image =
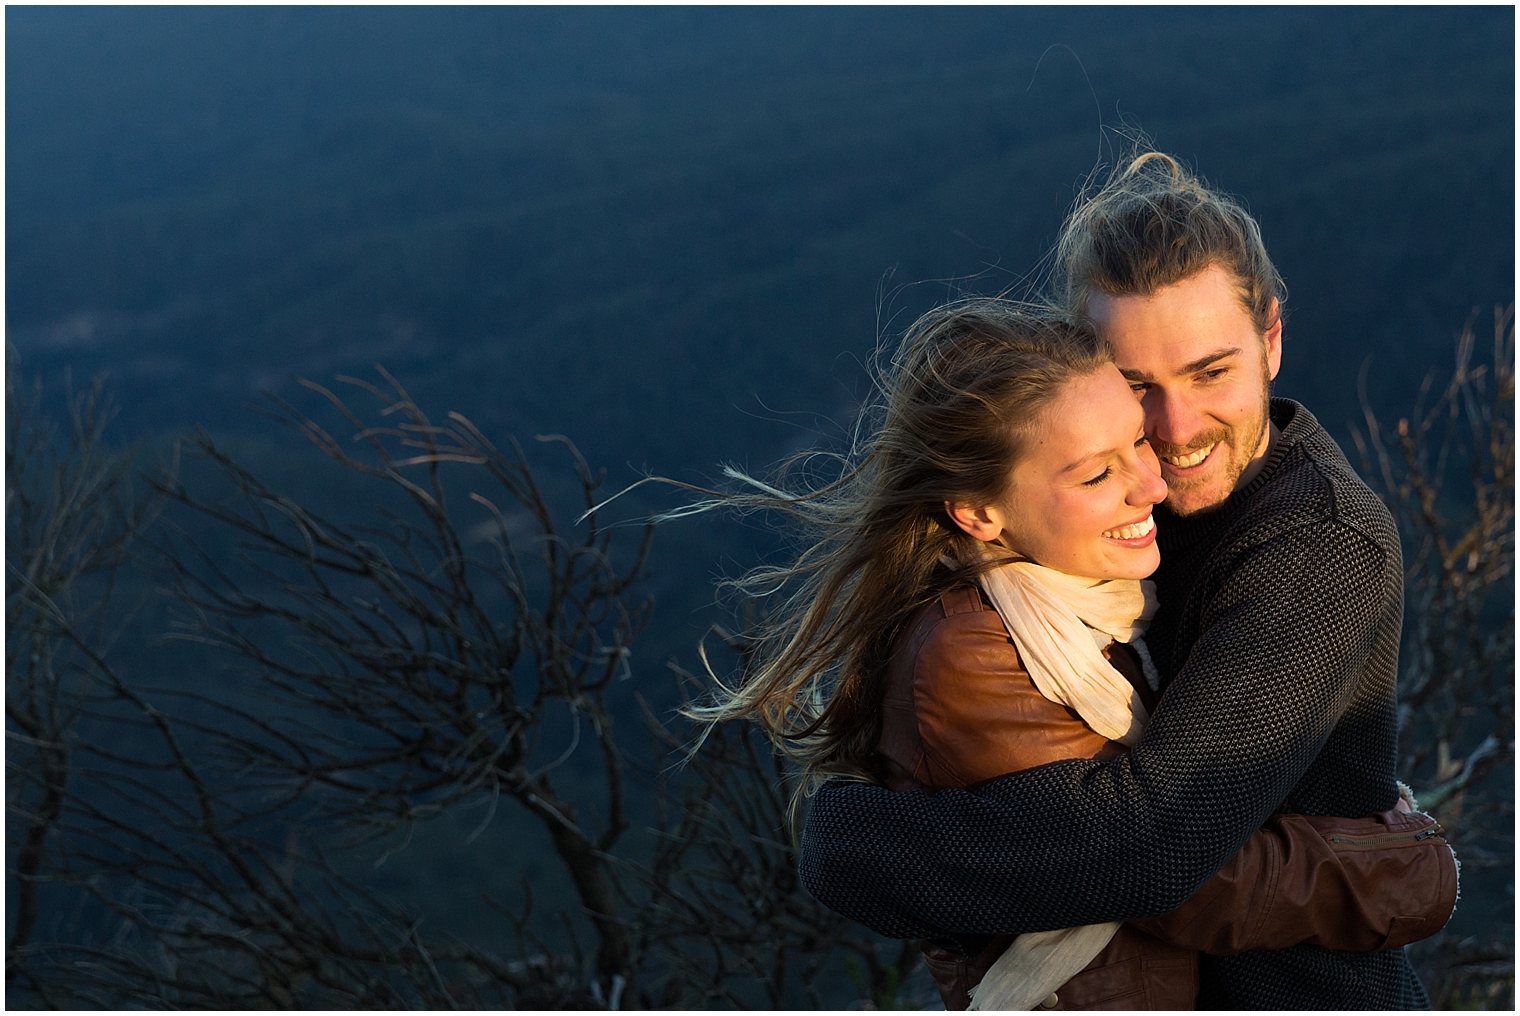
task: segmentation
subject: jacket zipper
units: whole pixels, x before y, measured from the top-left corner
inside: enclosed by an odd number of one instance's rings
[[[1406,840],[1418,842],[1440,834],[1442,830],[1441,826],[1435,825],[1415,833],[1409,832],[1378,834],[1367,834],[1356,836],[1344,836],[1334,835],[1327,837],[1329,842],[1369,846]]]

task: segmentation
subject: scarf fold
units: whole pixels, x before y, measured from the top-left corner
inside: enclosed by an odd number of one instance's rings
[[[1157,606],[1153,583],[1147,580],[1102,580],[1075,577],[1028,561],[1007,562],[979,576],[980,584],[1007,627],[1036,688],[1049,700],[1073,708],[1094,731],[1128,746],[1136,742],[1149,719],[1136,691],[1102,654],[1100,649],[1113,640],[1128,643],[1138,651],[1148,684],[1156,688],[1155,670],[1141,637]]]
[[[1149,719],[1137,692],[1100,652],[1112,641],[1126,642],[1137,651],[1149,686],[1157,691],[1160,680],[1141,637],[1157,607],[1154,584],[1146,580],[1099,580],[1075,577],[1031,562],[1005,563],[979,576],[979,583],[1002,618],[1036,688],[1048,699],[1074,709],[1094,731],[1128,746],[1136,743]],[[1121,922],[1107,923],[1019,935],[991,967],[971,995],[971,1010],[1031,1010],[1045,1001],[1058,988],[1090,963],[1114,937]]]
[[[1068,980],[1087,966],[1109,943],[1120,926],[1119,921],[1044,932],[1026,933],[1018,936],[990,968],[980,983],[971,991],[969,1010],[1030,1010],[1036,1008]]]

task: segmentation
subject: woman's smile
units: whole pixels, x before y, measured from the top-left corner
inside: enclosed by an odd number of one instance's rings
[[[1160,564],[1152,506],[1165,498],[1167,491],[1156,455],[1143,436],[1143,408],[1127,382],[1111,363],[1065,383],[1032,424],[1014,468],[1008,496],[985,512],[1001,529],[977,537],[985,540],[994,535],[1022,557],[1072,575],[1102,579],[1146,578]]]
[[[1152,514],[1148,512],[1145,517],[1139,521],[1106,531],[1102,534],[1103,538],[1131,547],[1139,548],[1148,545],[1155,540],[1155,522]]]

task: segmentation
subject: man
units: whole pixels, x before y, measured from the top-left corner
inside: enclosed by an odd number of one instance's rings
[[[1161,608],[1146,638],[1163,680],[1164,697],[1144,738],[1119,760],[1068,760],[1000,778],[974,791],[897,792],[861,783],[835,783],[818,792],[804,833],[801,872],[808,889],[825,904],[895,938],[923,937],[971,953],[991,936],[1147,917],[1172,911],[1224,864],[1272,813],[1360,816],[1395,808],[1395,683],[1402,612],[1402,562],[1393,521],[1309,412],[1292,401],[1268,399],[1281,360],[1283,288],[1253,221],[1235,202],[1208,190],[1167,156],[1149,152],[1136,160],[1068,218],[1058,249],[1067,306],[1096,324],[1145,407],[1146,432],[1162,463],[1169,498],[1156,515],[1163,562],[1155,577]],[[1304,946],[1203,958],[1200,1008],[1428,1008],[1428,998],[1401,950],[1352,954]]]

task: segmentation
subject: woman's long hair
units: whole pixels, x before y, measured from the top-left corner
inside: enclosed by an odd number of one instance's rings
[[[745,594],[776,599],[758,636],[748,675],[735,686],[718,682],[709,704],[690,708],[690,715],[713,723],[742,717],[755,721],[805,770],[800,793],[808,794],[830,776],[876,779],[884,676],[896,639],[913,614],[948,588],[969,581],[986,564],[944,568],[941,561],[977,561],[968,537],[948,518],[945,503],[981,506],[1004,503],[1014,461],[1032,425],[1064,384],[1112,360],[1090,331],[1049,310],[989,297],[960,300],[926,313],[910,327],[892,359],[879,373],[877,398],[863,419],[875,429],[844,462],[839,478],[814,488],[787,492],[787,470],[771,485],[734,472],[749,490],[723,496],[717,504],[744,510],[780,510],[802,524],[804,550],[787,566],[758,568],[732,583]]]

